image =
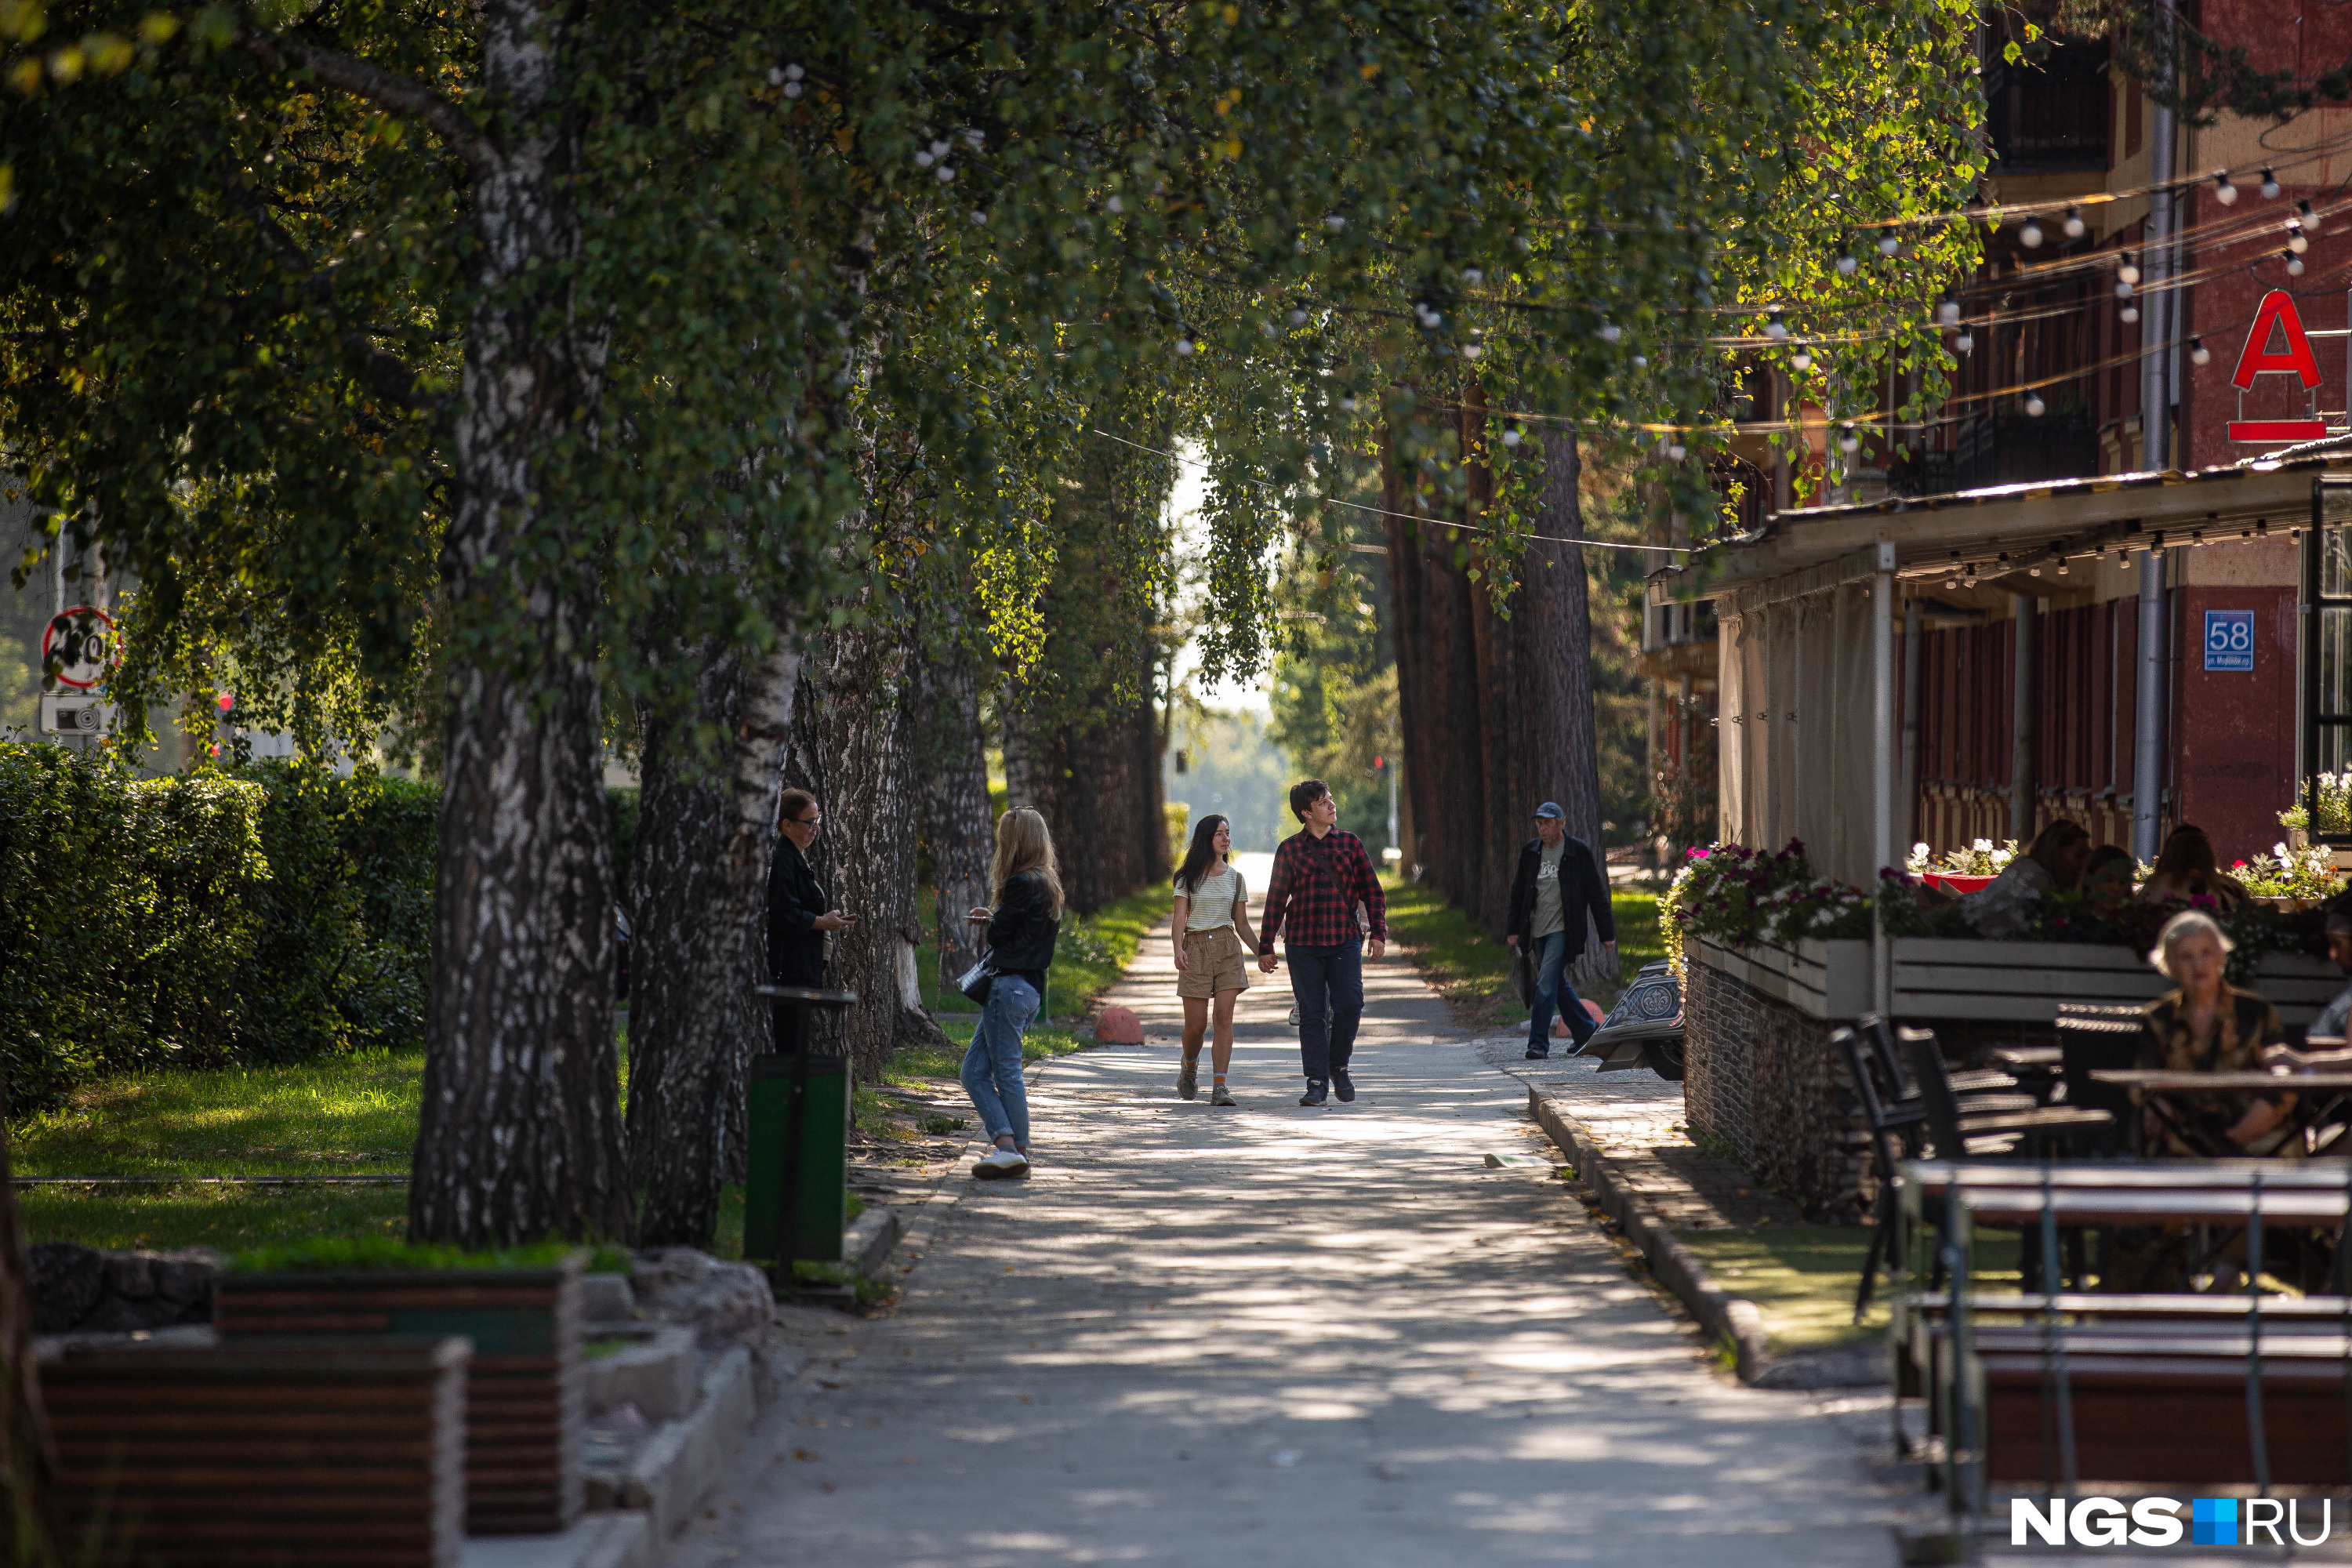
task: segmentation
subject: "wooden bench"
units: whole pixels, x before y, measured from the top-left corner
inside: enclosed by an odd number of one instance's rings
[[[462,1337],[252,1338],[210,1346],[44,1347],[37,1358],[40,1389],[58,1453],[57,1505],[71,1542],[99,1530],[110,1548],[102,1558],[159,1568],[457,1568],[465,1518],[465,1382],[470,1347]]]

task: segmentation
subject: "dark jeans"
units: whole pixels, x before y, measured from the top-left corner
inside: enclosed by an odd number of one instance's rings
[[[1548,1056],[1555,1006],[1567,1022],[1575,1044],[1580,1050],[1597,1029],[1566,975],[1566,933],[1562,931],[1534,941],[1531,954],[1535,976],[1535,993],[1529,1023],[1528,1049]]]
[[[1349,1061],[1363,1005],[1361,938],[1333,947],[1285,947],[1293,992],[1300,1012],[1300,1041],[1304,1075],[1311,1081],[1328,1083],[1334,1072],[1344,1072]]]

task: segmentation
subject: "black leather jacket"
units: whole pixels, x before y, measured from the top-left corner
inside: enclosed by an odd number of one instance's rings
[[[1052,901],[1043,877],[1034,870],[1019,873],[1006,881],[987,931],[988,945],[1000,973],[1042,974],[1052,963],[1061,918],[1052,912]]]
[[[830,909],[826,895],[796,845],[779,834],[773,854],[768,893],[769,967],[774,984],[816,988],[824,986],[826,965],[825,933],[814,928],[814,920]]]

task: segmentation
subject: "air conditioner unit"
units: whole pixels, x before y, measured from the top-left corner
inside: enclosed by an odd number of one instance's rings
[[[44,695],[40,700],[39,726],[42,732],[91,736],[109,732],[116,712],[113,705],[94,695]]]

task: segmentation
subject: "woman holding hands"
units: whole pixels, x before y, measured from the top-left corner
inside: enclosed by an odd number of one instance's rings
[[[1173,956],[1185,1016],[1182,1055],[1176,1091],[1185,1100],[1197,1096],[1197,1060],[1213,1006],[1213,1106],[1234,1106],[1227,1086],[1235,1003],[1249,983],[1246,956],[1258,947],[1248,921],[1246,887],[1238,870],[1230,864],[1231,835],[1227,818],[1214,814],[1204,816],[1195,827],[1183,864],[1175,876],[1172,928]]]

